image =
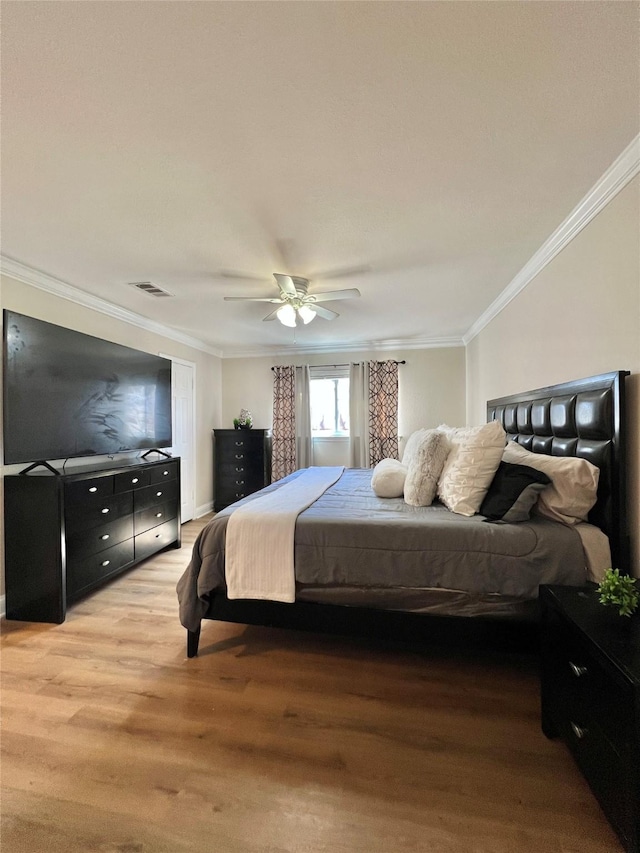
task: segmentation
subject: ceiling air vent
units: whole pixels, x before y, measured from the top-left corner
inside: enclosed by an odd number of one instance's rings
[[[131,282],[129,285],[149,294],[156,297],[171,297],[174,295],[169,292],[148,281],[144,282]]]

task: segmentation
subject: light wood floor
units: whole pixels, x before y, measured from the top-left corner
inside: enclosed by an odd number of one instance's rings
[[[501,659],[441,652],[424,653],[362,641],[211,622],[204,623],[199,658],[185,658],[185,633],[178,622],[175,584],[189,558],[190,546],[203,522],[198,520],[183,527],[184,545],[147,561],[72,608],[62,626],[4,622],[2,646],[2,853],[278,853],[399,853],[421,851],[432,853],[608,853],[622,849],[563,745],[542,736],[538,718],[538,686],[535,662],[522,658]]]

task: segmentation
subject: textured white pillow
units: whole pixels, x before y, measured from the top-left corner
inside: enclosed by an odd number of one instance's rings
[[[438,483],[438,497],[451,511],[467,516],[477,513],[496,472],[503,455],[506,438],[505,431],[497,420],[480,426],[469,428],[452,428],[442,424],[438,429],[446,435],[450,444],[450,450]]]
[[[449,443],[446,436],[438,430],[425,430],[421,436],[414,454],[410,463],[407,467],[407,474],[404,489],[404,497],[407,504],[414,506],[430,506],[435,498],[438,481],[449,452]]]
[[[547,474],[553,482],[540,493],[536,507],[539,513],[558,521],[571,525],[587,520],[588,512],[596,503],[600,469],[586,460],[578,457],[559,457],[536,453],[529,451],[513,441],[509,441],[504,451],[503,458],[505,462],[528,465]]]
[[[425,433],[429,431],[425,428],[421,428],[412,433],[407,440],[403,453],[402,459],[402,463],[408,468],[415,460],[419,446]]]
[[[403,493],[407,471],[407,467],[398,460],[387,458],[378,462],[373,471],[371,483],[372,488],[377,496],[386,498],[401,497]]]

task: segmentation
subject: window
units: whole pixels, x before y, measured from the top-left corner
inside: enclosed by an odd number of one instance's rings
[[[333,367],[310,367],[310,378],[311,427],[313,437],[345,437],[349,435],[349,370],[348,365]]]

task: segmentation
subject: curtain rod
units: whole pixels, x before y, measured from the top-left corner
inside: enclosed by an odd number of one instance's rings
[[[310,366],[314,367],[333,367],[335,368],[340,367],[344,367],[349,366],[347,362],[342,364],[331,364],[313,365]],[[406,360],[394,360],[392,359],[388,361],[392,361],[397,364],[406,364]],[[276,366],[272,366],[271,369],[272,371],[276,369]],[[379,361],[378,364],[381,364],[385,362]],[[286,366],[284,365],[277,365],[280,366]],[[351,364],[357,364],[356,362]]]

